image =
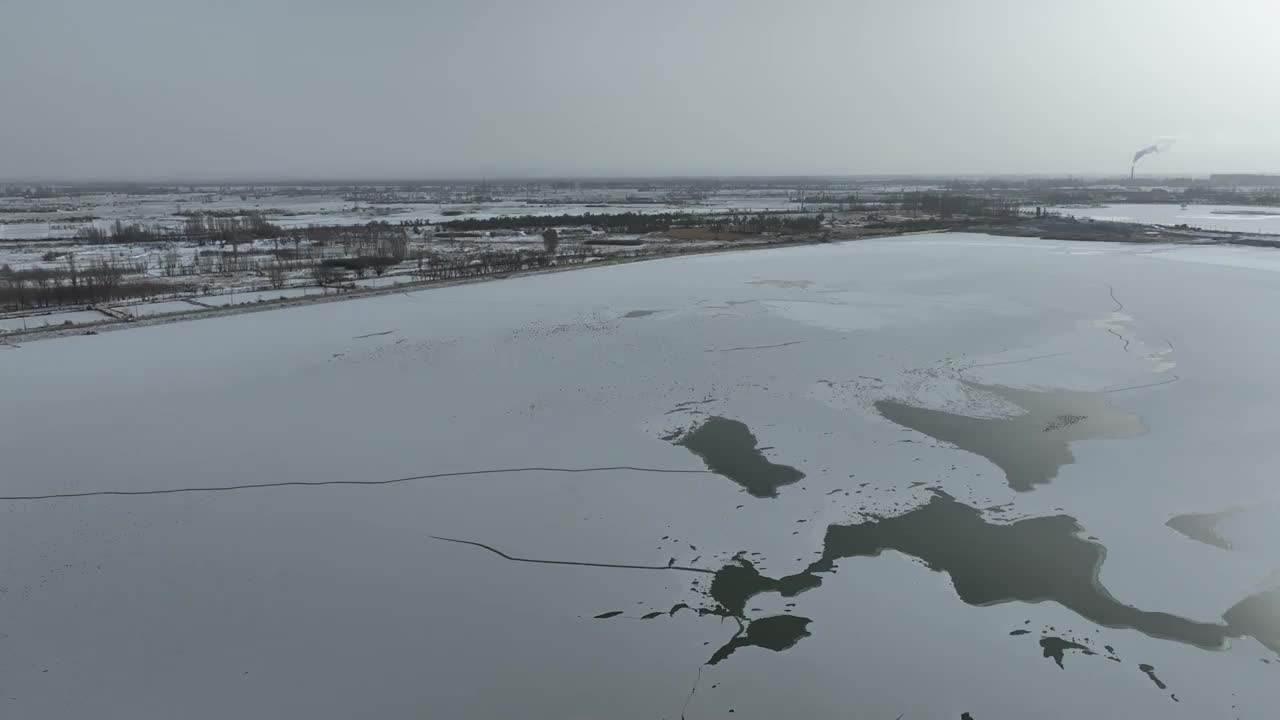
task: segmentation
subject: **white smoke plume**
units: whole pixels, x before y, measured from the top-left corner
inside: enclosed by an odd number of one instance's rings
[[[1158,154],[1166,151],[1175,143],[1175,138],[1163,138],[1156,143],[1145,147],[1137,151],[1133,157],[1132,164],[1135,165],[1142,158],[1150,154]]]

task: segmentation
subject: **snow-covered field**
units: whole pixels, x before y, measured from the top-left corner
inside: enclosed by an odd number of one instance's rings
[[[1173,226],[1183,224],[1203,229],[1249,233],[1280,234],[1280,208],[1225,205],[1189,205],[1185,208],[1178,204],[1117,204],[1093,208],[1052,208],[1065,215],[1102,220]]]
[[[0,333],[11,332],[46,327],[68,325],[87,325],[114,320],[109,315],[93,310],[68,310],[53,312],[41,312],[25,316],[12,316],[0,317]]]
[[[663,193],[645,193],[631,190],[587,192],[571,191],[528,193],[528,199],[469,202],[452,201],[374,204],[344,199],[338,194],[293,195],[279,192],[259,195],[203,191],[183,193],[145,194],[101,193],[36,201],[17,198],[0,198],[0,236],[0,240],[74,238],[83,226],[91,224],[106,230],[116,221],[166,226],[176,231],[184,224],[183,212],[258,212],[274,223],[287,229],[319,225],[362,225],[373,221],[438,223],[446,220],[528,215],[538,216],[625,213],[759,211],[796,209],[785,191],[762,193],[733,192],[717,193],[693,200],[676,201],[665,198]],[[96,218],[90,221],[79,219],[89,216]]]
[[[199,187],[188,192],[66,194],[44,198],[0,197],[0,291],[0,310],[38,314],[49,305],[105,301],[127,314],[156,314],[130,309],[135,302],[167,302],[194,295],[198,301],[217,306],[277,298],[281,294],[268,288],[284,287],[286,297],[323,292],[312,267],[321,262],[366,256],[393,257],[398,261],[385,278],[360,268],[338,269],[324,284],[353,284],[358,287],[383,287],[407,282],[410,271],[453,264],[484,265],[476,257],[491,253],[542,255],[545,247],[538,228],[440,232],[438,238],[433,227],[405,226],[367,228],[334,234],[333,226],[362,226],[374,221],[435,224],[451,220],[620,213],[699,213],[796,209],[786,191],[744,191],[685,196],[664,191],[612,189],[554,190],[544,187],[530,192],[514,189],[515,199],[480,198],[470,203],[443,190],[435,202],[370,202],[329,189],[315,194],[277,188],[239,193]],[[560,228],[560,253],[606,255],[630,250],[620,243],[662,242],[649,234],[623,233],[577,226]],[[263,231],[241,232],[242,241],[229,247],[201,229],[184,235],[187,213],[213,213],[215,217],[257,212],[274,225]],[[124,271],[120,284],[135,287],[112,296],[67,294],[52,299],[44,296],[45,289],[76,285],[73,274],[108,265]],[[117,221],[160,232],[151,239],[119,233],[111,228]],[[91,225],[106,231],[114,241],[100,243],[87,239],[82,232]],[[324,225],[328,229],[308,238],[301,229]],[[0,333],[28,327],[19,322],[0,325]],[[274,283],[270,272],[283,273]],[[231,294],[254,297],[223,298]]]
[[[414,282],[415,278],[412,275],[402,274],[400,275],[391,275],[353,280],[352,282],[355,286],[363,288],[378,288],[387,287]]]
[[[174,313],[188,312],[200,309],[200,305],[181,300],[166,301],[143,303],[131,303],[119,306],[118,310],[131,316],[139,318]]]
[[[1269,521],[1280,454],[1273,437],[1280,343],[1266,330],[1279,280],[1269,249],[1243,249],[1226,264],[1214,248],[1063,243],[951,234],[659,260],[0,347],[0,434],[0,615],[5,717],[434,717],[785,718],[1271,717],[1280,649],[1278,526]],[[118,491],[157,493],[26,499],[10,498]],[[492,469],[512,472],[360,483]]]
[[[325,289],[317,287],[307,287],[305,288],[286,288],[260,291],[223,293],[216,295],[202,296],[198,298],[198,302],[205,305],[220,307],[250,303],[258,303],[272,300],[298,298],[309,296],[319,296],[328,293]]]

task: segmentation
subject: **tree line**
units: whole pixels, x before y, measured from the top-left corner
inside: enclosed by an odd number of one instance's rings
[[[143,278],[127,279],[131,275],[145,273],[145,266],[115,261],[99,260],[78,268],[73,257],[69,257],[66,268],[35,268],[16,270],[7,265],[0,266],[0,306],[10,308],[50,307],[64,305],[81,305],[138,298],[145,299],[181,292],[184,287]]]
[[[92,244],[132,244],[158,242],[188,241],[201,245],[212,243],[232,246],[234,251],[241,245],[257,239],[269,239],[285,235],[283,228],[268,221],[262,213],[253,212],[234,216],[227,216],[219,214],[187,214],[182,227],[177,229],[161,224],[127,223],[119,219],[106,229],[92,224],[81,228],[78,238]]]
[[[881,199],[882,204],[906,212],[933,215],[943,218],[958,216],[979,217],[1016,217],[1022,215],[1024,202],[1013,198],[943,192],[920,191],[886,194]]]
[[[813,215],[766,213],[762,212],[750,214],[734,214],[709,216],[703,224],[708,228],[717,231],[737,232],[747,234],[795,232],[816,232],[820,229],[825,218],[823,214]]]
[[[509,216],[488,218],[466,218],[441,222],[439,227],[451,230],[471,231],[476,230],[519,230],[552,227],[593,227],[610,232],[631,233],[647,233],[667,230],[674,226],[697,224],[700,216],[688,213],[663,213],[645,214],[628,212],[623,213],[540,215]]]

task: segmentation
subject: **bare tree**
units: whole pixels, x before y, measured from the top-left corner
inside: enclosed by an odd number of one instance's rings
[[[234,258],[238,258],[238,246],[243,243],[251,242],[250,238],[245,233],[234,230],[227,234],[223,241],[223,245],[230,244],[232,247],[232,253]]]
[[[545,252],[548,254],[554,254],[559,244],[559,238],[558,233],[555,228],[550,228],[543,231],[542,238]]]
[[[68,253],[67,257],[68,275],[72,288],[79,288],[79,278],[75,260],[75,253]]]
[[[170,248],[161,256],[161,265],[165,275],[171,277],[175,274],[180,262],[180,256],[178,252],[175,248]]]
[[[199,215],[193,215],[186,218],[184,225],[184,233],[188,241],[195,242],[202,247],[205,243],[207,230],[205,222],[203,217]]]
[[[121,267],[115,263],[105,260],[99,260],[89,266],[85,272],[87,283],[98,300],[107,301],[113,299],[116,289],[120,282],[121,276],[126,272],[126,268]]]
[[[337,279],[337,270],[331,267],[324,265],[323,262],[318,262],[310,268],[312,277],[319,286],[323,288],[333,281]]]
[[[266,272],[269,282],[274,289],[279,289],[283,287],[286,279],[285,266],[277,256],[266,267]]]
[[[394,235],[388,239],[387,248],[390,257],[398,263],[402,262],[406,259],[408,252],[408,237],[401,232]]]

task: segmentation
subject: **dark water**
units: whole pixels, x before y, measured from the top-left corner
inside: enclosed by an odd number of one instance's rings
[[[810,634],[807,629],[810,619],[789,615],[781,615],[763,618],[750,622],[727,643],[715,652],[706,664],[715,665],[727,658],[737,650],[744,647],[758,647],[778,652],[788,649]]]
[[[806,590],[819,586],[822,581],[815,576],[800,574],[778,579],[762,576],[753,564],[739,556],[736,560],[717,571],[711,584],[709,596],[730,615],[740,617],[744,615],[746,602],[756,595],[767,592],[776,592],[785,597],[792,597]]]
[[[748,493],[757,498],[776,498],[780,487],[798,482],[805,474],[792,467],[773,463],[766,459],[758,447],[756,438],[745,424],[735,420],[713,416],[684,435],[675,440],[675,444],[685,447],[701,458],[710,470],[731,480],[746,489]]]
[[[787,650],[811,634],[811,619],[790,614],[751,619],[747,614],[748,601],[759,594],[774,593],[789,599],[821,587],[825,574],[837,572],[840,560],[895,551],[918,559],[934,571],[947,573],[960,600],[973,606],[1053,601],[1101,627],[1132,629],[1152,637],[1186,643],[1206,649],[1222,649],[1230,638],[1249,636],[1280,653],[1280,588],[1252,595],[1226,611],[1223,622],[1203,622],[1127,604],[1113,596],[1098,578],[1107,551],[1103,545],[1087,538],[1078,521],[1065,514],[1028,518],[1009,523],[989,522],[981,509],[964,504],[938,489],[926,503],[896,516],[869,516],[865,522],[827,526],[820,557],[796,573],[776,578],[764,576],[743,552],[717,570],[705,591],[706,604],[696,609],[683,605],[647,613],[641,619],[655,619],[686,609],[736,622],[739,630],[709,658],[709,665],[723,662],[740,649],[754,647],[775,651]],[[887,419],[988,458],[1005,471],[1010,487],[1024,491],[1053,479],[1061,466],[1073,461],[1069,443],[1081,439],[1130,437],[1146,431],[1138,417],[1111,407],[1101,394],[1035,391],[970,384],[975,390],[993,393],[1025,411],[1011,418],[976,418],[881,400],[876,407]],[[748,426],[736,420],[712,416],[682,436],[668,438],[701,457],[709,469],[736,482],[757,498],[776,498],[779,488],[805,477],[798,469],[766,460]],[[1039,640],[1043,655],[1062,667],[1067,652],[1096,655],[1086,644],[1047,635]],[[1189,534],[1212,530],[1211,515],[1176,518],[1169,525]],[[1159,686],[1153,668],[1142,668]]]
[[[1230,543],[1216,532],[1216,526],[1223,518],[1234,512],[1234,510],[1215,513],[1195,513],[1176,516],[1167,521],[1167,526],[1197,541],[1224,549],[1229,550],[1233,549]]]
[[[833,572],[839,559],[875,555],[890,549],[921,559],[931,569],[949,574],[958,595],[967,604],[983,606],[1017,601],[1031,603],[1054,601],[1097,624],[1115,628],[1130,628],[1151,636],[1181,641],[1209,649],[1223,646],[1227,630],[1225,625],[1196,622],[1165,613],[1142,610],[1116,600],[1097,579],[1106,553],[1103,545],[1080,538],[1081,528],[1074,518],[1064,515],[1030,518],[1007,524],[987,523],[980,510],[961,503],[937,490],[929,502],[897,517],[876,519],[856,525],[832,525],[827,530],[822,557],[808,567],[804,574]]]
[[[1167,689],[1167,685],[1158,678],[1155,674],[1155,669],[1153,665],[1143,663],[1145,664],[1139,664],[1139,669],[1150,678],[1157,687],[1162,690]]]
[[[788,649],[810,634],[807,629],[811,619],[790,615],[773,616],[751,620],[746,617],[746,602],[752,597],[765,592],[776,592],[789,598],[818,584],[812,578],[799,577],[777,580],[762,576],[751,562],[739,556],[716,572],[707,595],[715,604],[704,613],[735,618],[739,623],[739,631],[724,645],[713,654],[707,664],[718,664],[739,649],[752,646],[777,651]]]
[[[783,652],[810,635],[811,619],[789,614],[753,619],[747,617],[747,602],[757,595],[774,592],[787,599],[821,587],[824,575],[836,572],[838,560],[857,557],[875,557],[888,549],[918,558],[934,571],[947,572],[961,601],[978,606],[1015,602],[1036,603],[1052,600],[1100,626],[1132,629],[1152,637],[1188,643],[1206,649],[1221,649],[1230,638],[1252,637],[1274,652],[1280,653],[1280,588],[1249,596],[1223,614],[1225,623],[1203,623],[1162,612],[1146,611],[1118,601],[1097,579],[1106,554],[1103,545],[1080,538],[1082,528],[1075,519],[1065,515],[1029,518],[1005,525],[986,522],[980,510],[962,503],[938,490],[929,502],[903,514],[850,525],[828,525],[821,557],[800,572],[778,578],[764,576],[741,552],[716,572],[705,594],[709,605],[696,609],[682,603],[666,611],[649,612],[641,619],[653,619],[685,609],[738,622],[738,632],[712,655],[709,664],[720,663],[747,646]],[[1084,643],[1046,635],[1039,640],[1043,655],[1062,667],[1068,651],[1090,656],[1099,654]],[[1142,665],[1143,671],[1163,689],[1151,666]],[[1109,644],[1107,658],[1120,663]],[[1028,629],[1010,631],[1011,636],[1030,634]]]
[[[861,524],[828,526],[821,557],[799,573],[775,579],[761,575],[752,563],[739,557],[715,573],[709,596],[726,615],[741,617],[750,597],[772,591],[789,598],[821,586],[823,574],[836,572],[838,560],[856,557],[872,557],[890,549],[919,559],[936,572],[947,572],[961,601],[979,606],[1016,602],[1035,603],[1052,600],[1100,626],[1132,629],[1153,637],[1183,642],[1208,649],[1219,649],[1232,637],[1251,636],[1274,651],[1280,652],[1280,589],[1254,594],[1226,612],[1224,624],[1199,622],[1170,614],[1140,609],[1117,600],[1097,579],[1106,553],[1103,545],[1080,538],[1082,529],[1075,519],[1065,515],[1030,518],[1007,524],[987,523],[979,509],[965,505],[939,490],[929,502],[899,516],[873,519]]]
[[[628,319],[633,319],[640,318],[655,314],[662,311],[656,310],[634,310],[628,312],[623,315],[623,318]]]
[[[767,592],[777,592],[785,596],[792,596],[819,584],[818,579],[799,576],[777,580],[762,576],[751,562],[740,555],[716,571],[706,594],[709,604],[696,609],[682,602],[665,611],[652,611],[639,616],[643,620],[651,620],[666,616],[670,617],[682,610],[696,612],[700,615],[731,619],[737,623],[738,629],[728,641],[714,652],[706,663],[712,665],[722,662],[738,650],[747,647],[757,647],[778,652],[791,648],[803,638],[810,635],[808,628],[812,621],[808,618],[788,614],[752,619],[746,616],[746,602],[756,595]],[[593,616],[597,619],[607,619],[622,616],[622,611],[612,611]]]
[[[1254,594],[1232,607],[1223,615],[1235,636],[1251,636],[1272,651],[1280,653],[1280,588],[1276,588]]]
[[[973,390],[992,394],[1022,409],[1022,414],[1004,418],[973,417],[914,406],[893,400],[882,400],[875,403],[876,410],[888,420],[988,459],[1004,471],[1009,486],[1016,491],[1028,491],[1055,478],[1061,466],[1075,462],[1069,443],[1089,439],[1134,437],[1147,431],[1139,417],[1110,406],[1103,394],[1066,391],[1039,391],[965,382]]]
[[[1039,642],[1044,657],[1053,659],[1059,668],[1064,668],[1064,661],[1066,650],[1078,651],[1086,655],[1095,655],[1096,653],[1083,645],[1056,637],[1043,637]]]

